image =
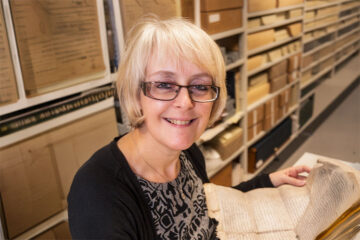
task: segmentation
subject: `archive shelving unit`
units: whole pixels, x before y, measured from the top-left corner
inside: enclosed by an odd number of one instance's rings
[[[219,44],[224,38],[235,38],[239,47],[239,58],[233,62],[226,64],[226,71],[238,72],[239,78],[235,80],[234,86],[237,97],[235,101],[237,111],[212,128],[206,130],[197,142],[198,145],[206,144],[232,125],[237,125],[243,129],[242,146],[236,150],[226,159],[207,159],[207,172],[210,178],[214,177],[229,164],[233,164],[233,184],[250,178],[259,173],[301,133],[338,96],[360,76],[359,66],[360,60],[359,54],[360,42],[360,2],[355,0],[346,0],[332,1],[322,5],[313,6],[307,1],[300,4],[256,12],[248,13],[248,0],[244,0],[242,12],[242,27],[210,35]],[[25,92],[12,20],[9,0],[1,0],[10,44],[11,56],[14,66],[19,99],[16,103],[0,106],[1,115],[11,114],[72,95],[91,91],[96,88],[109,85],[117,78],[116,73],[111,73],[108,60],[104,6],[102,0],[96,0],[99,19],[99,26],[103,56],[106,71],[103,76],[96,79],[33,97],[28,97]],[[248,105],[247,96],[250,78],[266,71],[277,64],[298,54],[302,54],[299,74],[294,81]],[[61,116],[2,137],[0,137],[0,149],[42,133],[90,115],[97,112],[114,107],[114,100],[112,97],[105,100]],[[248,117],[251,112],[288,89],[292,89],[293,101],[287,112],[280,118],[276,120],[270,129],[261,131],[248,141]],[[248,151],[251,146],[258,141],[288,117],[292,118],[292,135],[280,148],[252,173],[248,172]],[[302,30],[300,36],[290,37],[248,51],[247,36],[254,33],[283,27],[294,23],[302,23]],[[252,70],[248,70],[248,59],[253,56],[259,55],[296,41],[300,42],[300,48],[277,59],[266,63]],[[64,210],[19,235],[14,239],[30,239],[50,228],[67,219],[67,211]],[[276,14],[281,14],[293,10],[301,10],[301,15],[266,25],[249,28],[250,20]],[[120,4],[118,0],[112,0],[118,41],[120,49],[124,42]],[[313,99],[313,115],[301,126],[300,124],[302,106],[309,98]],[[201,26],[201,5],[200,0],[194,0],[194,21],[196,25]],[[305,57],[316,55],[322,50],[331,48],[332,45],[335,49],[304,65]],[[337,7],[334,11],[321,16],[309,18],[310,12],[333,7]],[[334,16],[338,17],[333,21],[322,23],[321,21]],[[318,41],[318,46],[307,49],[308,44]],[[309,77],[305,74],[309,71],[320,67]],[[320,31],[332,26],[325,33]],[[312,22],[321,23],[311,27]],[[326,36],[332,36],[327,42]],[[309,33],[317,32],[316,36]]]

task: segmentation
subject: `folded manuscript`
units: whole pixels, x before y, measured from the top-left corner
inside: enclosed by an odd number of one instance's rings
[[[353,239],[356,234],[360,232],[360,171],[338,161],[329,159],[320,159],[311,172],[304,187],[296,187],[288,185],[283,185],[277,188],[267,188],[257,189],[244,193],[235,189],[211,184],[205,184],[205,193],[210,217],[214,218],[220,223],[217,227],[218,237],[223,240],[303,240],[321,239],[325,240],[342,239]]]

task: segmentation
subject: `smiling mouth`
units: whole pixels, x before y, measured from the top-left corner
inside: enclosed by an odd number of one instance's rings
[[[172,124],[180,126],[185,126],[191,124],[194,120],[195,119],[189,120],[185,120],[187,121],[182,120],[178,120],[174,119],[165,118],[166,120],[167,121]]]

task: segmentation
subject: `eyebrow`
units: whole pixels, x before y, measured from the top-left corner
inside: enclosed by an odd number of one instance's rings
[[[161,70],[150,74],[149,77],[153,76],[154,75],[160,75],[170,77],[172,77],[176,75],[175,73],[170,71],[165,71]],[[207,73],[200,73],[198,74],[193,75],[189,78],[192,79],[193,79],[201,77],[210,77],[208,78],[212,79],[211,75]]]

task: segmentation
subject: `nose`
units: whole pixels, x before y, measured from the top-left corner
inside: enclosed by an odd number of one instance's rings
[[[174,103],[176,107],[187,108],[192,108],[194,106],[194,102],[192,101],[190,96],[189,91],[186,87],[181,87],[177,96],[174,101],[175,101]]]

